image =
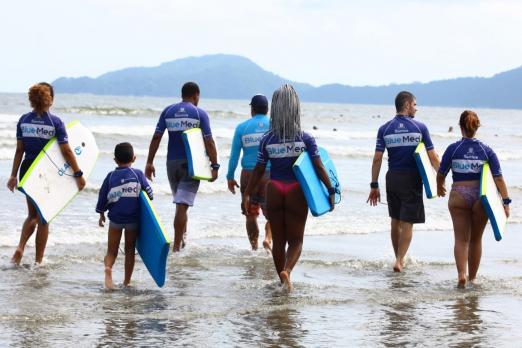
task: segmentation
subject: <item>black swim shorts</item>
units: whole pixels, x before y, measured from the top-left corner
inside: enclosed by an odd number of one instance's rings
[[[391,218],[411,223],[425,223],[425,215],[423,201],[423,186],[421,177],[417,170],[406,171],[389,170],[386,175],[386,190],[389,215]]]
[[[26,173],[32,164],[34,160],[35,159],[24,159],[21,164],[19,170],[19,181],[21,181],[23,177]]]

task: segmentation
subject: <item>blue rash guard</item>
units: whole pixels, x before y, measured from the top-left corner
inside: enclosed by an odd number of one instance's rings
[[[241,165],[244,170],[252,170],[255,166],[261,137],[269,130],[269,118],[263,114],[257,114],[250,119],[239,124],[236,128],[232,143],[227,175],[227,180],[233,180],[235,171],[237,166],[241,149],[243,150]]]
[[[98,202],[96,208],[96,212],[101,213],[109,210],[108,216],[110,221],[120,224],[139,223],[139,195],[141,190],[145,190],[151,201],[153,198],[152,189],[149,184],[142,171],[129,167],[117,167],[114,171],[110,172],[105,179],[99,192]]]
[[[428,129],[423,123],[415,120],[411,117],[402,115],[398,115],[380,127],[378,131],[375,151],[384,152],[386,148],[388,152],[388,160],[389,170],[417,170],[417,166],[413,155],[416,147],[422,140],[428,151],[434,148]]]
[[[482,168],[485,162],[489,162],[491,171],[494,177],[502,176],[502,173],[498,158],[494,151],[488,146],[477,139],[473,138],[464,138],[450,145],[444,153],[440,164],[439,173],[445,177],[451,168],[452,174],[453,182],[473,180],[480,180],[480,176]]]
[[[305,151],[309,152],[310,156],[313,158],[320,156],[315,140],[309,133],[302,132],[294,138],[295,143],[289,140],[285,142],[281,141],[272,131],[268,131],[261,139],[257,159],[257,164],[264,165],[270,162],[271,166],[270,171],[270,178],[274,180],[279,180],[287,182],[291,182],[297,180],[293,171],[292,167],[299,155]]]
[[[51,138],[56,136],[59,144],[68,144],[68,138],[65,126],[62,120],[58,117],[47,112],[39,117],[35,111],[22,115],[17,125],[17,139],[22,141],[24,147],[25,159],[30,160],[35,159],[40,152]]]
[[[203,109],[199,108],[188,102],[182,102],[168,106],[161,114],[155,132],[159,134],[163,134],[166,128],[168,130],[169,138],[167,154],[167,160],[180,160],[187,159],[185,148],[182,139],[182,132],[189,129],[200,127],[204,138],[212,136],[208,115]]]

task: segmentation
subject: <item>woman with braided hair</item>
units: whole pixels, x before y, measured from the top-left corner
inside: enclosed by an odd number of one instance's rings
[[[315,140],[312,136],[301,130],[300,113],[300,103],[297,93],[291,85],[285,84],[273,93],[270,115],[270,130],[261,138],[258,155],[257,162],[244,194],[243,201],[245,205],[245,212],[249,211],[249,199],[254,189],[258,184],[264,173],[266,165],[270,160],[270,181],[267,186],[266,201],[268,218],[271,224],[273,241],[272,253],[275,266],[281,282],[290,290],[292,286],[290,279],[290,275],[301,254],[305,225],[308,213],[308,208],[304,194],[292,170],[292,166],[301,153],[307,151],[311,156],[316,172],[329,191],[329,200],[333,211],[335,190],[332,186],[326,171],[321,161]]]

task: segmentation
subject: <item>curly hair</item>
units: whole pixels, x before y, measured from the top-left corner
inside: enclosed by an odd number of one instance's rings
[[[41,114],[48,111],[53,102],[53,95],[52,86],[46,83],[39,83],[34,85],[29,89],[28,96],[31,106],[37,114]]]
[[[475,112],[469,110],[465,110],[461,115],[460,117],[459,124],[460,126],[463,130],[467,137],[473,137],[481,125],[478,116]]]

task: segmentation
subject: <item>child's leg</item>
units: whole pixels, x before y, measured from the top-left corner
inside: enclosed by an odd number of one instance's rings
[[[107,253],[104,259],[105,269],[105,287],[108,289],[114,289],[114,284],[112,278],[112,268],[114,264],[118,254],[118,250],[121,238],[122,233],[122,229],[115,227],[110,223],[108,234],[108,244]]]
[[[125,231],[125,276],[123,286],[129,286],[131,279],[134,267],[135,261],[135,251],[136,241],[138,230],[136,229],[126,228]]]

